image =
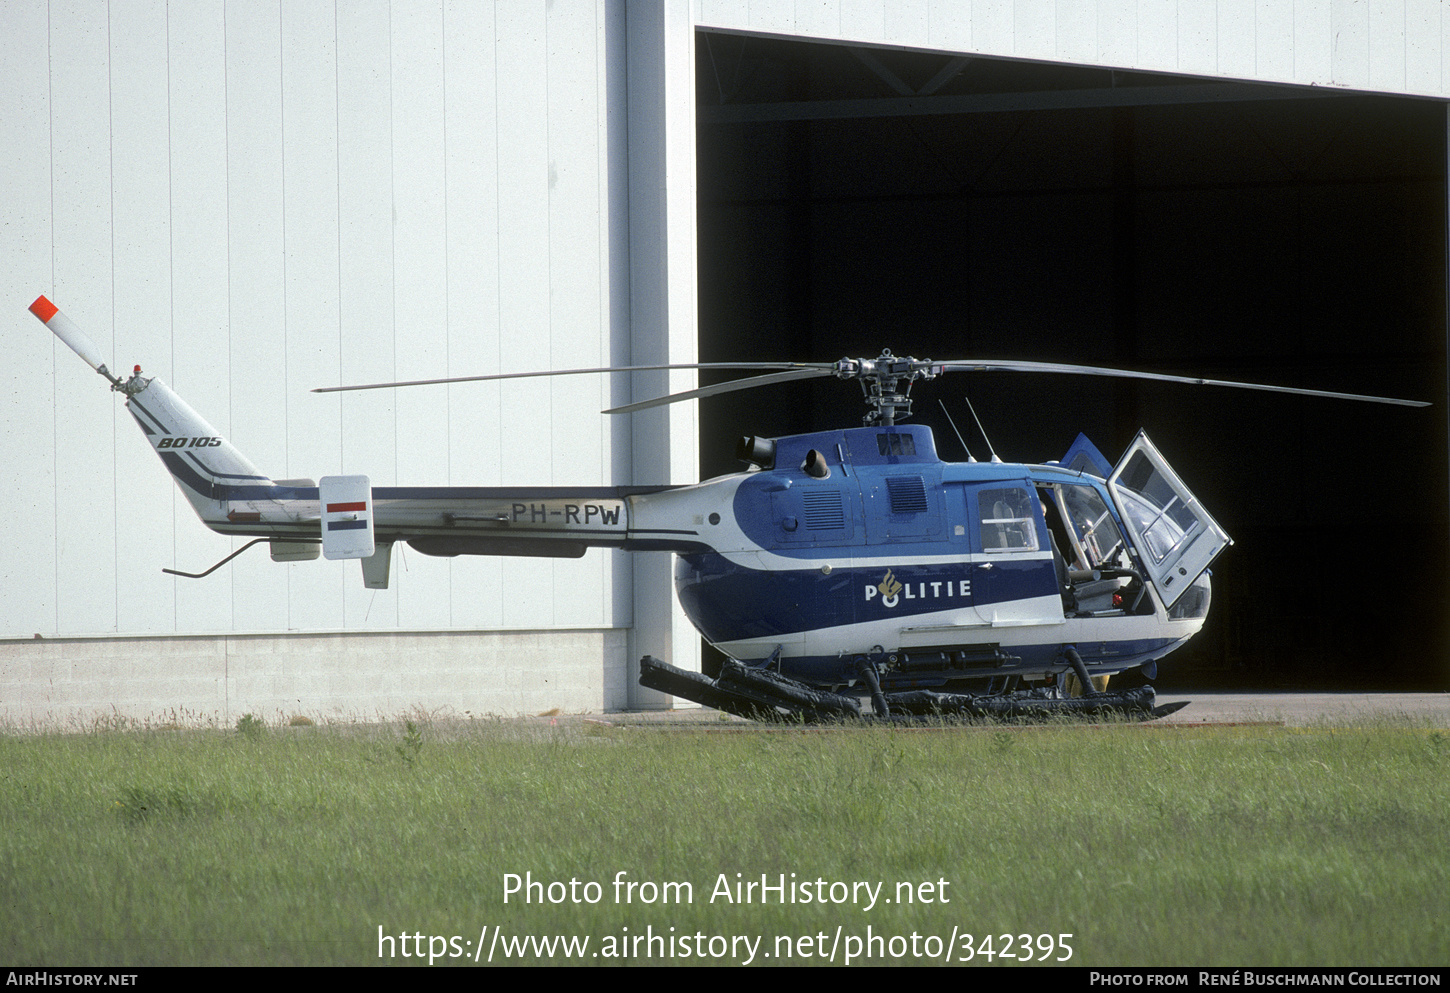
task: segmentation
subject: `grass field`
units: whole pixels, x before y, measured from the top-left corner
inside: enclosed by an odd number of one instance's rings
[[[471,963],[517,949],[525,960],[568,961],[566,949],[512,944],[522,936],[573,936],[576,961],[744,962],[819,961],[962,961],[1003,965],[1001,954],[1079,965],[1442,965],[1450,960],[1450,731],[1399,721],[1357,727],[1174,729],[1133,726],[715,734],[510,722],[421,722],[393,725],[0,735],[0,960],[21,965],[272,964]],[[735,883],[757,883],[750,902],[735,902]],[[504,895],[529,879],[541,886]]]

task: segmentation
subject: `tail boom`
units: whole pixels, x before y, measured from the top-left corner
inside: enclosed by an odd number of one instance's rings
[[[402,540],[424,553],[437,556],[480,555],[579,557],[591,546],[640,550],[706,550],[697,527],[658,527],[658,510],[643,511],[648,495],[677,488],[668,486],[613,487],[382,487],[369,489],[371,525],[379,552]],[[30,308],[43,323],[126,398],[127,409],[203,523],[220,534],[273,538],[274,557],[289,558],[285,544],[324,543],[325,513],[313,480],[274,480],[256,468],[239,450],[159,378],[143,376],[139,367],[125,382],[110,374],[96,345],[43,295]],[[313,557],[313,551],[299,548],[291,558]],[[640,517],[657,525],[642,525]]]

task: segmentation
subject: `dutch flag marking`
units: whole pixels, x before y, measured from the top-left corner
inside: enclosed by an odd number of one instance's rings
[[[366,476],[348,476],[344,477],[323,477],[319,484],[319,497],[322,513],[323,554],[330,559],[364,557],[372,555],[375,549],[371,511],[371,486]]]

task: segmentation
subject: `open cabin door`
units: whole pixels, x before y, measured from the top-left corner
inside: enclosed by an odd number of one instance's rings
[[[1171,607],[1224,548],[1233,542],[1200,504],[1141,430],[1107,480],[1110,492],[1140,554],[1141,560],[1167,607]]]

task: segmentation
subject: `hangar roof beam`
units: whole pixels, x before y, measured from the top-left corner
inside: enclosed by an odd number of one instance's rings
[[[855,47],[849,49],[853,55],[897,93],[906,97],[931,95],[956,76],[972,59],[966,56],[957,56],[949,58],[940,70],[924,85],[919,89],[915,89],[877,58],[870,49]]]

